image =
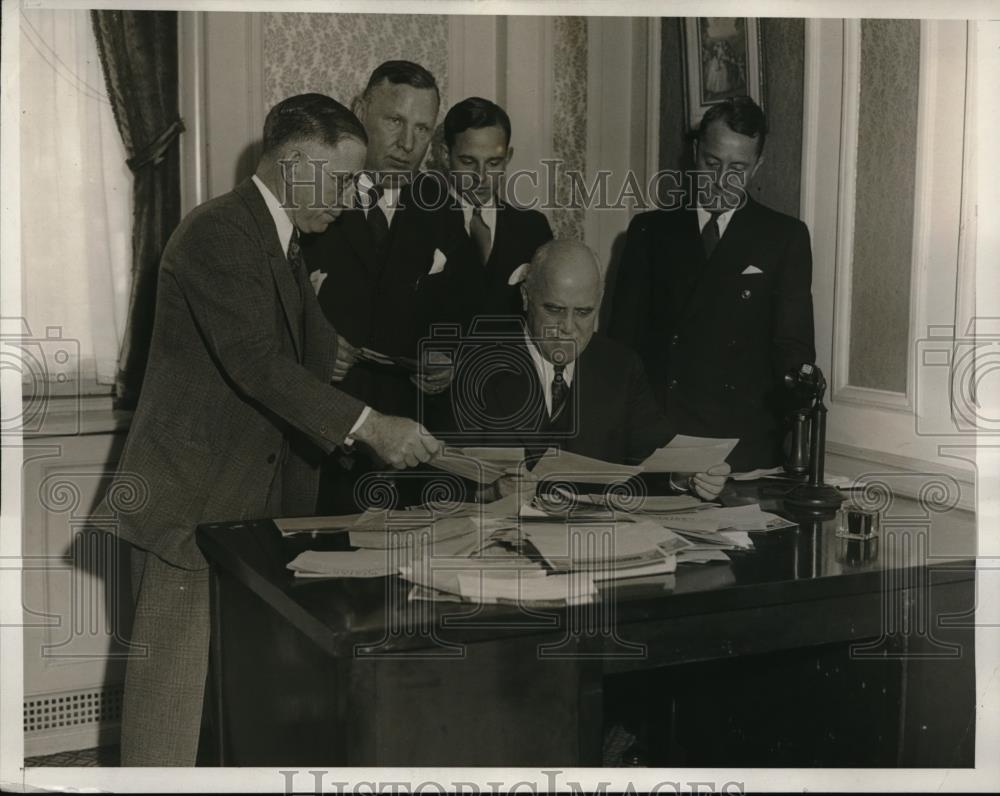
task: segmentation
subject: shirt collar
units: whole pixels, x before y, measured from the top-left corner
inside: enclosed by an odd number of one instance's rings
[[[724,211],[717,216],[717,221],[720,237],[721,237],[729,223],[735,211],[735,208]],[[703,230],[705,226],[708,222],[712,214],[707,210],[699,206],[697,209],[697,215],[700,230]]]
[[[293,235],[295,228],[285,209],[267,186],[255,173],[251,178],[262,196],[273,220],[283,252],[287,253],[290,241]]]
[[[545,388],[548,391],[555,374],[554,365],[542,355],[528,332],[526,327],[524,333],[527,349]],[[571,384],[575,370],[576,359],[565,365],[563,372],[563,378],[567,385]]]

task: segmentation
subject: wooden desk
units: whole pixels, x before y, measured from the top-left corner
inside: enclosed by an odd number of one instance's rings
[[[199,542],[212,567],[214,706],[221,759],[225,765],[534,766],[601,765],[604,686],[646,673],[652,704],[665,692],[676,710],[669,747],[657,751],[657,762],[694,765],[973,766],[975,713],[973,628],[975,527],[969,516],[889,498],[878,543],[848,543],[836,536],[833,520],[753,536],[756,549],[736,555],[730,564],[680,565],[676,574],[606,585],[597,604],[572,609],[538,610],[406,601],[410,585],[396,577],[367,580],[296,580],[284,566],[302,549],[317,549],[317,541],[283,540],[269,521],[206,525],[198,529]],[[343,544],[339,534],[326,544]]]

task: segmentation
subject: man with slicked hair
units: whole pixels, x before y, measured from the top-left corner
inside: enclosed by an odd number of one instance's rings
[[[815,359],[809,233],[803,222],[763,206],[749,196],[748,185],[762,164],[767,125],[763,112],[750,97],[733,97],[711,107],[702,118],[695,143],[691,191],[684,205],[637,214],[630,224],[612,302],[608,333],[641,354],[658,400],[680,433],[741,439],[728,460],[736,471],[746,471],[778,465],[782,458],[784,374]]]
[[[106,512],[116,517],[119,536],[129,542],[135,608],[122,714],[121,757],[123,766],[194,766],[198,747],[209,650],[208,569],[195,540],[195,527],[205,522],[311,514],[315,505],[320,461],[342,446],[366,445],[381,459],[401,468],[427,461],[440,446],[416,421],[382,414],[336,387],[350,364],[312,291],[299,246],[300,233],[320,233],[339,216],[354,194],[354,175],[364,165],[366,130],[350,110],[325,95],[303,94],[279,102],[266,116],[263,134],[263,153],[252,178],[192,211],[172,234],[161,260],[154,327],[145,379],[118,471],[105,499]]]
[[[479,97],[469,97],[454,105],[444,117],[444,138],[450,183],[460,205],[453,211],[460,214],[463,226],[474,247],[476,263],[482,267],[483,297],[477,309],[480,314],[519,314],[522,310],[519,287],[510,283],[510,277],[517,268],[530,261],[538,247],[553,238],[548,221],[541,212],[516,206],[503,194],[502,185],[506,169],[513,154],[511,121],[504,109],[492,101]]]

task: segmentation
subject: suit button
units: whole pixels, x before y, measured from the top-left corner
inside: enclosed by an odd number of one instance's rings
[[[669,382],[668,389],[674,389],[678,385],[678,381],[677,379],[673,379]]]
[[[740,296],[742,300],[747,300],[751,297],[751,293],[750,289],[742,289]]]
[[[267,457],[267,463],[274,463],[276,460],[276,455],[273,453]]]
[[[727,383],[723,385],[725,391],[733,391],[735,390],[735,386]]]
[[[679,341],[679,334],[674,333],[671,337],[671,343],[672,345],[676,345]]]

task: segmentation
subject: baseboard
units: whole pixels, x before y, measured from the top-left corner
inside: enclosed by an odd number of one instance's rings
[[[122,685],[109,686],[111,687],[26,696],[24,700],[25,757],[29,757],[117,744],[119,740],[122,699]]]
[[[957,508],[974,513],[976,508],[975,487],[975,472],[944,464],[828,441],[826,446],[825,469],[831,473],[859,479],[863,482],[877,476],[882,476],[881,480],[889,480],[894,493],[908,498],[919,498],[928,485],[936,483],[953,486],[958,492],[955,504]]]

